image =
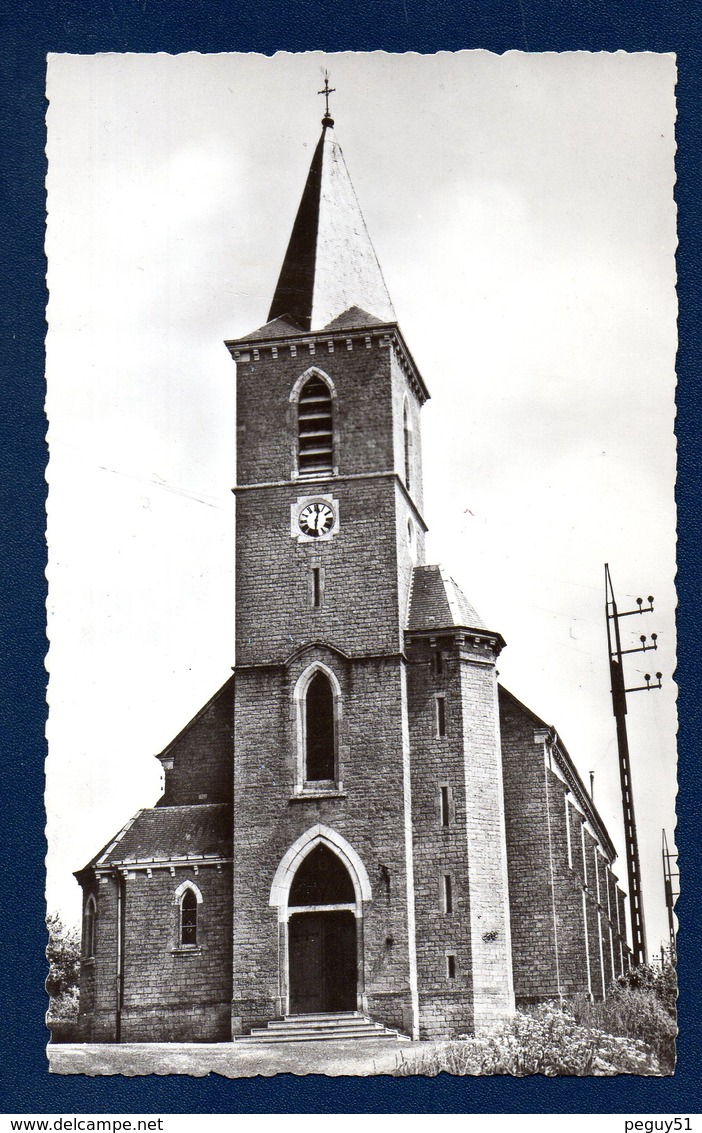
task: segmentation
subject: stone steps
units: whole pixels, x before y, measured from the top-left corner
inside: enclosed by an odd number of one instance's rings
[[[271,1020],[265,1028],[253,1028],[250,1034],[235,1037],[237,1042],[256,1043],[325,1042],[343,1040],[381,1040],[410,1041],[407,1036],[383,1025],[358,1012],[330,1013],[289,1015],[281,1019]]]

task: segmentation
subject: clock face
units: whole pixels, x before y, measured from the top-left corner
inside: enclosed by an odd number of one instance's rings
[[[314,538],[318,538],[328,533],[335,524],[335,512],[329,503],[320,500],[306,504],[299,513],[298,521],[300,529],[304,535]]]

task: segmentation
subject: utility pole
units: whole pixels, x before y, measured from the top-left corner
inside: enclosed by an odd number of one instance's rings
[[[623,655],[642,652],[657,649],[657,634],[651,634],[651,644],[647,644],[646,634],[640,636],[641,646],[622,650],[619,623],[621,618],[653,612],[653,596],[648,596],[648,606],[644,606],[642,597],[637,599],[637,609],[618,612],[608,564],[605,564],[606,623],[613,709],[616,725],[620,771],[632,938],[633,966],[646,963],[647,956],[637,831],[634,807],[626,718],[627,711],[626,698],[628,693],[661,688],[661,672],[656,673],[657,684],[652,684],[650,674],[645,675],[645,685],[626,688],[623,667]]]
[[[673,884],[679,880],[679,872],[673,865],[672,859],[677,857],[674,851],[669,852],[665,830],[662,829],[662,858],[664,881],[665,900],[668,917],[669,935],[669,946],[670,962],[674,965],[676,961],[676,945],[674,919],[674,910],[675,898],[679,895]]]

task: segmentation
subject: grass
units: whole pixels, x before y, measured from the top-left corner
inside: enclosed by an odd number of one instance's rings
[[[551,1003],[519,1013],[492,1033],[461,1037],[428,1050],[417,1049],[399,1052],[395,1072],[397,1076],[422,1075],[432,1076],[444,1072],[454,1075],[485,1075],[608,1076],[620,1074],[657,1075],[672,1073],[673,1065],[668,1047],[674,1040],[675,1024],[664,1010],[665,1020],[655,1009],[646,1008],[630,990],[609,1007],[610,999],[602,1004],[588,1004],[589,1014],[583,1004],[561,1006]],[[664,1042],[660,1036],[660,1029],[666,1034]]]

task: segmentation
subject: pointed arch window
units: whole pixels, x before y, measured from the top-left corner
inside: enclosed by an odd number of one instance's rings
[[[174,901],[177,907],[178,917],[177,934],[178,948],[192,948],[200,944],[199,907],[202,903],[202,895],[196,884],[190,880],[186,880],[175,890]]]
[[[94,957],[95,953],[96,904],[94,896],[90,895],[85,905],[83,925],[83,955],[86,959]]]
[[[411,487],[412,449],[413,436],[411,416],[407,399],[405,399],[403,410],[403,438],[404,460],[404,477],[405,485],[409,491]]]
[[[298,401],[298,473],[300,477],[310,479],[333,473],[333,429],[332,394],[328,384],[319,376],[313,373],[300,389]]]
[[[294,790],[295,796],[335,793],[343,790],[339,760],[340,734],[342,715],[341,688],[335,672],[321,661],[313,661],[298,677],[293,690],[293,701],[295,706],[297,753]]]
[[[310,681],[305,698],[305,779],[309,782],[331,781],[335,779],[336,767],[336,750],[334,699],[334,694],[330,680],[323,671],[318,670]]]
[[[197,932],[198,908],[197,899],[192,889],[186,889],[181,899],[180,906],[180,945],[197,945]]]

